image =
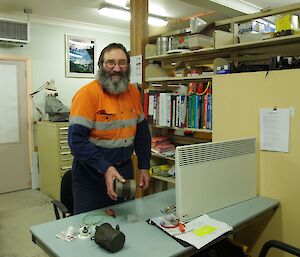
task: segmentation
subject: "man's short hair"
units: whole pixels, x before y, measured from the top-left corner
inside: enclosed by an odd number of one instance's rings
[[[112,43],[108,45],[102,50],[98,60],[98,65],[99,69],[100,67],[104,61],[104,54],[108,51],[110,51],[114,49],[120,49],[126,54],[127,58],[128,64],[130,63],[130,58],[129,54],[126,49],[122,44],[118,43]]]

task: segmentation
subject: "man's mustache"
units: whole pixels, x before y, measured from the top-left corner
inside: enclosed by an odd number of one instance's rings
[[[125,74],[121,72],[114,72],[109,74],[111,75],[109,76],[122,76]]]

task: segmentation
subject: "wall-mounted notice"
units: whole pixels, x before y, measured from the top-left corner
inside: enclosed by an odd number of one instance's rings
[[[263,150],[274,151],[285,152],[289,152],[289,123],[290,111],[288,108],[284,109],[275,109],[267,108],[260,110],[260,149]]]
[[[130,70],[131,68],[130,82],[134,84],[142,84],[142,55],[137,55],[139,56],[134,56],[130,57]]]

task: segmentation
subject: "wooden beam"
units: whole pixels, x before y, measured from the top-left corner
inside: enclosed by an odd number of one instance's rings
[[[145,46],[148,42],[148,0],[130,0],[130,9],[131,13],[130,32],[131,36],[130,43],[130,56],[143,55],[143,63],[142,70],[145,71],[145,61],[144,57],[145,55]],[[134,169],[134,176],[136,180],[136,198],[139,198],[143,196],[143,192],[139,186],[139,178],[140,180],[139,172],[137,164],[137,158],[134,154],[132,157]],[[144,82],[144,71],[142,80],[144,84]],[[138,85],[142,87],[144,85]]]
[[[130,28],[131,38],[131,56],[137,55],[144,54],[145,48],[145,46],[148,41],[148,0],[131,0],[130,2],[131,18]]]

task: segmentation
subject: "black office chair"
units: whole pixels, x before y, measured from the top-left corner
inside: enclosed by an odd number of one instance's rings
[[[260,252],[259,257],[263,257],[267,256],[267,254],[271,247],[272,248],[276,248],[283,251],[291,254],[296,256],[300,256],[300,249],[285,243],[281,242],[277,240],[269,240],[271,241],[267,241],[263,246]]]
[[[55,214],[57,220],[63,218],[64,218],[73,214],[73,203],[72,182],[72,175],[71,170],[69,170],[62,176],[60,195],[60,201],[56,200],[51,201],[53,205]]]
[[[246,253],[245,253],[243,249],[237,245],[231,242],[231,240],[225,239],[224,239],[219,242],[191,256],[194,257],[251,257]],[[259,254],[259,257],[266,257],[269,250],[273,247],[296,256],[300,256],[300,249],[277,240],[268,240],[263,246]]]

